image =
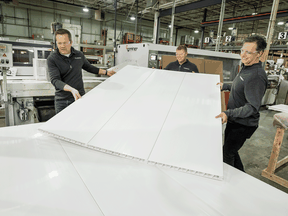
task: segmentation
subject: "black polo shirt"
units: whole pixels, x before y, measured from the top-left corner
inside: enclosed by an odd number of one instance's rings
[[[73,98],[72,92],[64,91],[63,89],[66,84],[78,90],[81,96],[85,95],[84,85],[82,77],[82,68],[87,71],[94,74],[99,74],[99,69],[89,63],[82,52],[74,49],[75,48],[71,47],[71,54],[67,57],[60,54],[58,49],[51,53],[47,60],[48,68],[49,73],[51,82],[55,87],[56,90],[55,95],[55,100],[62,100],[66,99]]]
[[[166,67],[166,68],[163,69],[168,70],[169,70],[185,72],[192,72],[199,73],[197,66],[189,61],[190,60],[186,59],[186,62],[181,65],[179,64],[178,60],[174,62],[169,63]]]

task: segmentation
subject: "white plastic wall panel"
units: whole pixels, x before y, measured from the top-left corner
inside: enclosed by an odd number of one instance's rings
[[[137,161],[125,159],[83,148],[79,146],[73,146],[64,141],[60,141],[62,145],[77,171],[82,178],[85,184],[97,202],[105,216],[129,215],[146,216],[160,216],[158,215],[173,216],[177,215],[186,216],[196,215],[199,216],[221,216],[218,211],[209,206],[192,193],[188,192],[186,188],[179,184],[155,166],[151,166]]]
[[[67,215],[72,216],[80,215],[99,216],[104,216],[97,204],[84,183],[57,139],[48,136],[44,136],[39,132],[37,133],[38,124],[1,128],[0,131],[0,189],[0,215],[10,216],[15,215],[20,216],[24,215],[59,216]]]
[[[222,152],[222,133],[221,120],[214,117],[220,113],[220,88],[216,84],[219,80],[219,75],[196,74],[158,70],[134,66],[127,66],[89,92],[85,96],[68,107],[46,123],[40,129],[62,139],[94,149],[118,155],[157,163],[212,178],[219,178],[223,175]]]
[[[219,76],[215,75],[199,74],[189,74],[187,73],[171,109],[161,131],[151,155],[147,160],[169,165],[204,173],[219,176],[223,176],[222,149],[222,135],[221,120],[214,117],[221,113],[221,103],[219,86],[215,85],[219,80]]]
[[[283,104],[279,104],[277,105],[273,105],[268,107],[269,110],[272,110],[281,112],[288,113],[288,105]]]
[[[244,215],[250,216],[277,215],[287,215],[288,209],[288,194],[271,186],[260,180],[255,178],[224,163],[224,181],[213,181],[213,186],[210,178],[201,178],[200,176],[190,175],[191,179],[186,173],[176,171],[169,169],[161,168],[167,175],[191,192],[200,199],[205,201],[211,208],[216,209],[223,215],[243,216]]]
[[[139,158],[146,160],[149,156],[163,125],[183,80],[186,74],[159,70],[152,73],[150,76],[129,99],[105,125],[88,144],[90,146],[96,147]]]
[[[218,181],[168,169],[149,165],[133,160],[129,160],[95,151],[44,135],[36,130],[42,123],[0,128],[0,177],[1,181],[0,188],[0,215],[14,215],[21,216],[32,215],[75,216],[81,215],[112,216],[133,215],[142,216],[167,215],[228,216],[256,216],[287,215],[288,209],[288,194],[228,165],[224,164],[224,181]]]
[[[109,79],[102,83],[78,100],[44,124],[40,129],[59,137],[86,145],[92,138],[115,113],[128,99],[136,90],[149,76],[153,72],[150,70],[146,70],[142,68],[127,66],[127,69],[119,72]]]

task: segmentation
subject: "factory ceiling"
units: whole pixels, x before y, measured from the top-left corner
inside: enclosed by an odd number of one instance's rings
[[[273,0],[226,0],[223,28],[222,32],[227,32],[232,31],[227,28],[236,27],[239,34],[249,34],[256,33],[266,35],[273,3]],[[184,29],[197,30],[201,31],[201,27],[205,27],[205,33],[209,33],[210,30],[217,32],[218,26],[217,20],[219,20],[221,8],[221,0],[175,0],[176,9],[175,7],[174,27],[177,29]],[[129,17],[137,14],[138,18],[138,25],[143,20],[154,21],[154,17],[155,11],[159,11],[160,16],[161,28],[168,28],[171,23],[171,15],[173,4],[173,0],[161,0],[157,1],[153,0],[117,0],[117,14]],[[95,10],[100,10],[105,13],[115,13],[114,0],[40,0],[36,2],[55,2],[55,4],[65,4],[77,7],[86,7]],[[284,31],[284,25],[277,25],[278,22],[282,21],[285,23],[288,19],[288,0],[280,0],[278,8],[278,14],[275,27],[275,32],[279,32]],[[11,0],[15,4],[28,1],[28,0]],[[206,10],[206,22],[204,22],[204,16]],[[36,1],[29,1],[32,4]]]

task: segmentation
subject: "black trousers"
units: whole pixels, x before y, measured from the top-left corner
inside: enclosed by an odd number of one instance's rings
[[[71,99],[61,100],[54,100],[55,111],[56,115],[58,113],[67,107],[75,101],[75,99],[73,98],[69,98]]]
[[[228,164],[244,172],[244,168],[240,157],[238,152],[243,145],[247,138],[248,140],[256,130],[259,126],[247,126],[243,125],[233,122],[227,122],[225,133],[223,149],[223,161]]]

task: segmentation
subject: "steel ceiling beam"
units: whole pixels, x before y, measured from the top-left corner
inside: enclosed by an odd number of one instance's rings
[[[194,2],[187,4],[175,7],[175,14],[178,13],[189,11],[193,10],[207,7],[219,4],[223,3],[222,2],[222,0],[212,0],[214,1],[208,0],[204,0],[200,1]],[[159,17],[162,17],[167,16],[172,14],[172,7],[171,9],[161,10],[160,13]],[[234,0],[226,0],[227,3],[232,1]]]
[[[269,19],[271,13],[269,12],[270,13],[265,13],[254,15],[244,16],[231,18],[227,18],[223,20],[223,24],[228,24],[242,22],[258,20]],[[213,21],[209,21],[200,23],[203,24],[200,26],[204,27],[217,25],[219,24],[219,20],[215,20]],[[287,17],[288,15],[288,10],[283,10],[285,11],[278,11],[277,16],[277,18],[283,17]]]
[[[82,5],[73,3],[65,2],[57,0],[45,0],[48,1],[56,3],[68,5],[78,7],[83,8],[86,6]],[[98,8],[89,6],[87,8],[89,9],[98,10]]]

